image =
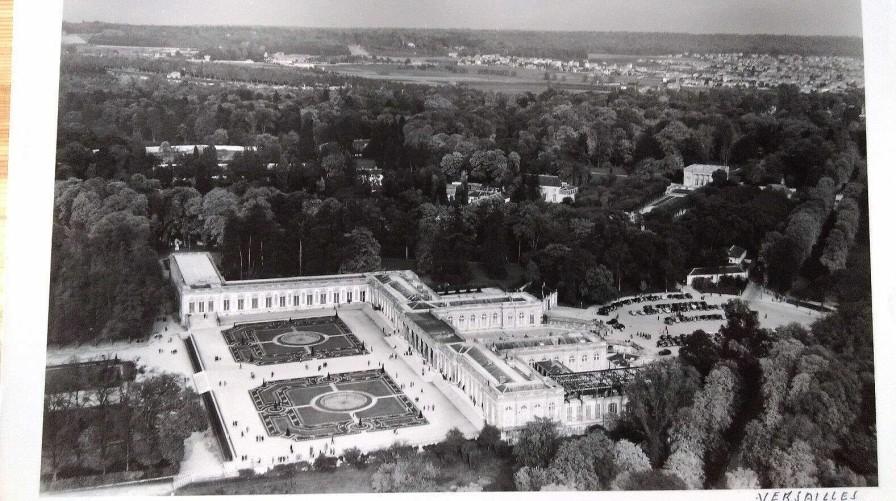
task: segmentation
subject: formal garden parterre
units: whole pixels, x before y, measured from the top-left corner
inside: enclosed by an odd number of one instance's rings
[[[368,351],[364,345],[338,316],[297,319],[291,319],[267,322],[239,324],[222,332],[230,352],[236,362],[263,365],[279,364],[366,354]]]
[[[427,420],[409,398],[403,394],[397,384],[382,370],[369,370],[266,382],[250,391],[250,395],[269,436],[289,438],[297,441],[374,431],[387,430],[427,424]]]

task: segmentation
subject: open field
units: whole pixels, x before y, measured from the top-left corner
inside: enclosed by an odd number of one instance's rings
[[[372,79],[385,80],[430,85],[464,85],[475,89],[507,92],[511,93],[532,92],[541,92],[553,87],[576,91],[597,90],[597,87],[587,84],[582,84],[582,74],[556,72],[558,80],[549,82],[544,79],[545,70],[494,66],[483,68],[472,66],[458,66],[457,72],[441,67],[425,69],[419,67],[396,64],[347,64],[326,66],[327,70],[341,75]],[[506,75],[479,73],[479,70],[506,72]],[[565,81],[559,80],[565,77]]]

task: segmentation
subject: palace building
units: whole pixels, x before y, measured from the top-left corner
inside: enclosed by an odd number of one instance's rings
[[[327,309],[352,304],[373,316],[380,316],[393,328],[393,333],[402,336],[429,367],[455,386],[466,398],[468,408],[483,422],[493,424],[510,437],[534,417],[548,417],[560,422],[567,433],[584,432],[589,426],[608,423],[623,409],[625,403],[622,388],[638,369],[615,366],[612,357],[621,353],[634,356],[632,347],[605,342],[595,326],[564,327],[545,323],[545,312],[556,305],[556,292],[540,299],[526,292],[472,292],[440,295],[423,283],[413,271],[388,271],[341,275],[229,281],[221,276],[210,254],[202,252],[175,252],[166,261],[177,294],[181,324],[189,326],[193,319],[215,319],[221,327],[250,319],[251,315],[281,313],[284,319],[301,310]]]

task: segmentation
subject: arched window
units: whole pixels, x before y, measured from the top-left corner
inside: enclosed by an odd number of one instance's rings
[[[493,315],[493,323],[496,324],[498,323],[498,315],[499,314],[495,313]]]
[[[574,364],[575,360],[575,356],[573,355],[572,354],[569,358],[569,362],[570,364]]]
[[[481,322],[482,326],[485,326],[487,321],[487,316],[486,314],[482,314],[481,317]]]
[[[453,317],[454,316],[449,316],[448,319],[448,323],[453,325],[454,320]]]
[[[549,404],[548,409],[550,415],[553,416],[555,412],[556,408],[555,402],[554,404],[553,402]]]

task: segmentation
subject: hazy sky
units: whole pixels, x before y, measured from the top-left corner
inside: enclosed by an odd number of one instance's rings
[[[65,0],[63,18],[67,21],[104,21],[137,24],[188,25],[192,24],[263,25],[319,27],[409,27],[613,31],[653,31],[703,33],[754,33],[816,35],[862,35],[862,27],[860,10],[861,0],[494,0],[457,1],[447,0],[106,0]]]

